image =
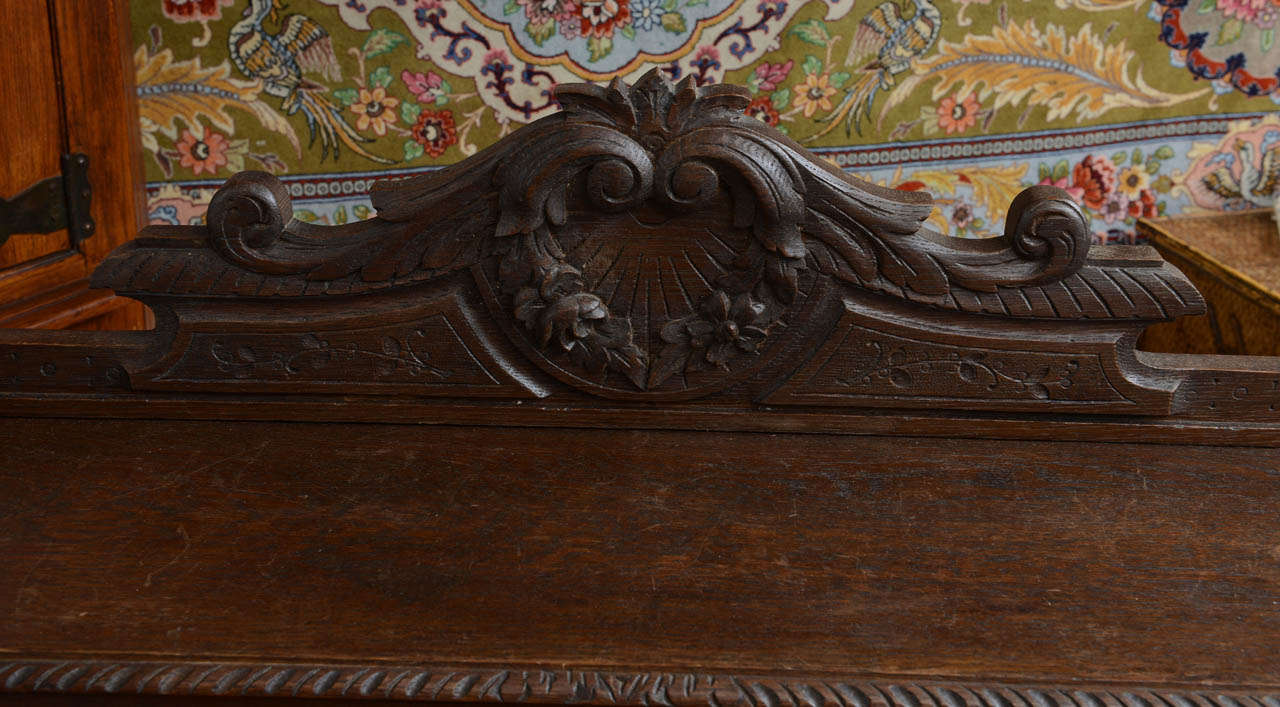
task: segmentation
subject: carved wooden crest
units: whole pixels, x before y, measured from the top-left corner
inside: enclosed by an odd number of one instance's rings
[[[180,343],[140,379],[219,385],[199,370],[210,358],[224,374],[258,377],[274,372],[297,385],[312,379],[307,361],[335,362],[335,356],[389,368],[376,384],[449,378],[421,352],[453,337],[476,363],[473,384],[501,379],[540,396],[548,393],[484,335],[467,302],[425,325],[441,286],[465,278],[513,349],[554,379],[586,393],[617,398],[683,399],[724,391],[746,381],[746,395],[777,404],[931,405],[940,401],[999,408],[1057,404],[1072,409],[1145,406],[1167,411],[1173,388],[1132,360],[1132,340],[1143,323],[1202,311],[1201,297],[1180,273],[1147,249],[1090,248],[1086,219],[1064,191],[1032,186],[1014,200],[1003,237],[980,240],[946,238],[923,225],[933,205],[926,195],[885,189],[849,177],[766,125],[743,114],[749,94],[736,86],[670,85],[654,71],[634,85],[564,85],[556,90],[564,111],[535,122],[466,161],[426,175],[374,186],[375,220],[320,228],[293,220],[287,191],[273,177],[252,171],[231,178],[210,204],[207,228],[153,228],[111,257],[94,276],[96,284],[139,298],[179,320]],[[213,309],[264,303],[334,302],[323,309],[336,334],[230,340],[202,331]],[[406,325],[334,322],[362,311],[360,302],[387,308]],[[1053,352],[1063,340],[1087,342],[1088,354]]]

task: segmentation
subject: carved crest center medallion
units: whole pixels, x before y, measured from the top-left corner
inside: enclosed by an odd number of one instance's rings
[[[545,153],[530,149],[505,168],[514,172],[500,181],[525,186],[520,202],[504,202],[497,246],[498,255],[483,272],[499,310],[524,349],[552,374],[605,395],[683,397],[718,388],[764,361],[792,315],[812,293],[815,280],[803,269],[803,250],[786,252],[757,211],[758,191],[785,187],[783,166],[753,132],[753,122],[740,113],[747,99],[735,90],[697,92],[687,85],[674,90],[655,74],[633,87],[618,82],[608,88],[586,87],[561,92],[567,131],[549,134]],[[565,141],[591,139],[567,161],[558,155]],[[716,142],[705,142],[714,124]]]
[[[730,379],[759,365],[784,328],[792,310],[812,293],[813,278],[799,277],[785,300],[763,274],[765,259],[749,230],[733,225],[728,197],[717,193],[706,206],[679,213],[647,203],[617,215],[570,209],[567,224],[519,236],[493,269],[490,282],[503,315],[515,323],[513,332],[545,368],[603,392],[663,395],[682,394],[721,387]]]

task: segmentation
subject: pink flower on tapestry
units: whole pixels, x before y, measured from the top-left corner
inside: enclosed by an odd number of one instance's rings
[[[1129,199],[1122,193],[1118,192],[1114,192],[1106,198],[1097,211],[1103,218],[1106,223],[1114,223],[1122,220],[1128,216],[1129,208]]]
[[[162,11],[165,17],[176,22],[186,22],[216,20],[221,19],[221,7],[231,7],[235,0],[162,0]]]
[[[564,21],[572,15],[572,3],[567,3],[563,0],[517,0],[517,4],[524,7],[525,16],[533,23],[541,25],[553,21]]]
[[[500,49],[489,51],[485,56],[483,60],[486,65],[498,64],[503,65],[510,65],[511,62],[506,52]]]
[[[754,80],[759,91],[774,91],[786,78],[794,65],[793,59],[785,62],[776,64],[763,63],[756,68]]]
[[[448,85],[443,81],[442,77],[434,72],[421,73],[404,70],[401,75],[402,80],[411,93],[422,103],[435,103],[448,92]]]
[[[1264,29],[1270,28],[1275,25],[1277,17],[1277,9],[1280,5],[1280,0],[1218,0],[1217,7],[1227,18],[1234,18],[1244,22],[1253,23]]]
[[[1115,189],[1117,182],[1115,165],[1108,157],[1088,155],[1073,168],[1073,186],[1082,190],[1081,200],[1085,206],[1096,211],[1101,211],[1108,198]]]
[[[571,0],[566,0],[563,7],[564,16],[557,16],[559,32],[566,39],[571,40],[578,39],[584,36],[581,31],[580,20],[580,9],[578,5]]]
[[[697,49],[694,56],[694,64],[704,61],[719,62],[720,58],[719,52],[713,45],[706,45]]]
[[[1044,177],[1038,184],[1058,187],[1068,192],[1073,199],[1078,203],[1083,203],[1084,190],[1070,183],[1069,179],[1065,177],[1056,180],[1051,177]]]

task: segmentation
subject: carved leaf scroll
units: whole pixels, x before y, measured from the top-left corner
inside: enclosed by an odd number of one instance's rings
[[[437,278],[468,267],[490,274],[501,311],[552,370],[614,390],[622,379],[632,391],[687,387],[705,368],[731,374],[765,351],[798,313],[816,276],[936,308],[1036,318],[1170,318],[1202,308],[1198,295],[1180,274],[1154,259],[1112,264],[1091,260],[1086,219],[1064,191],[1048,186],[1030,187],[1013,201],[1004,237],[982,240],[945,238],[923,226],[932,204],[926,195],[889,190],[851,178],[761,122],[742,114],[750,94],[735,86],[670,85],[655,70],[632,86],[625,83],[561,85],[555,91],[563,111],[530,124],[469,160],[429,174],[375,184],[372,197],[378,218],[330,229],[292,221],[288,193],[276,179],[261,173],[236,174],[215,196],[208,215],[207,244],[236,277],[221,272],[200,290],[203,295],[240,294],[247,287],[280,295],[351,294]],[[165,248],[190,247],[183,239],[158,238],[113,255],[95,279],[124,292],[182,288],[185,276],[165,277]],[[626,261],[636,296],[626,298],[590,258],[605,250]],[[207,249],[186,259],[205,260],[190,272],[216,268]],[[701,269],[688,255],[699,248],[706,253]]]

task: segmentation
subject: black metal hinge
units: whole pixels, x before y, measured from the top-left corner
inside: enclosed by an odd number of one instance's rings
[[[0,198],[0,246],[13,234],[47,234],[67,227],[72,248],[94,234],[96,226],[90,214],[91,190],[88,178],[88,156],[80,153],[62,155],[62,174],[45,179],[30,187],[11,199]]]

